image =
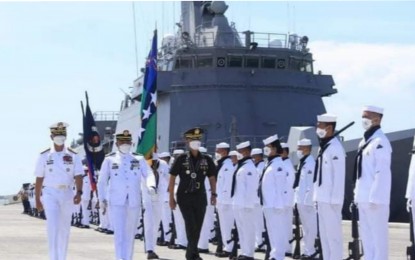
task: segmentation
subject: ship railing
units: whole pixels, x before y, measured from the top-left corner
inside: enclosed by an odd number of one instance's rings
[[[96,121],[117,121],[119,116],[119,112],[113,111],[98,111],[94,113],[93,112],[93,116],[95,120]]]

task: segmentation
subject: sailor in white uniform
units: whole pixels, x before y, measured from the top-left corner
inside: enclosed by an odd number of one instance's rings
[[[255,228],[255,250],[256,252],[260,251],[264,251],[265,250],[261,247],[264,246],[263,232],[265,231],[264,224],[264,218],[261,206],[259,197],[258,195],[255,201],[255,222],[254,220]],[[254,162],[256,169],[257,169],[258,179],[259,180],[263,172],[263,171],[265,164],[263,158],[263,150],[258,148],[254,148],[251,152],[251,156]]]
[[[318,156],[316,159],[316,169],[314,177],[314,201],[317,202],[318,211],[319,231],[323,254],[323,259],[328,260],[337,260],[342,259],[343,251],[342,220],[342,209],[344,198],[345,176],[345,152],[339,140],[335,137],[333,137],[335,128],[337,116],[330,114],[317,115],[317,126],[316,133],[320,140],[320,147]]]
[[[407,199],[407,211],[412,213],[412,219],[415,220],[415,212],[412,208],[412,203],[415,198],[415,139],[413,148],[414,147],[412,151],[412,155],[409,169],[408,180],[407,185],[405,198]],[[415,236],[415,225],[413,225],[413,232]]]
[[[362,124],[365,131],[364,136],[359,145],[358,152],[356,158],[355,176],[356,184],[354,192],[355,196],[354,200],[358,207],[359,211],[359,225],[365,259],[382,260],[388,259],[388,228],[389,210],[391,187],[391,159],[392,149],[389,141],[381,129],[381,123],[383,115],[383,109],[375,106],[364,106],[362,114]]]
[[[231,192],[234,214],[240,241],[241,255],[240,255],[242,259],[253,259],[255,248],[255,225],[253,225],[255,218],[255,201],[258,195],[258,183],[259,181],[257,171],[250,155],[251,151],[251,145],[249,141],[237,144],[236,148],[243,158],[239,160],[238,165],[233,175]]]
[[[270,246],[271,246],[270,259],[279,260],[283,260],[285,257],[285,247],[288,239],[286,232],[280,232],[285,229],[286,221],[286,173],[283,162],[280,156],[282,149],[280,142],[277,135],[273,135],[264,140],[264,154],[268,157],[268,161],[264,169],[264,172],[260,179],[259,192],[260,202],[262,206],[265,217],[265,222],[268,234]]]
[[[229,257],[232,250],[233,245],[233,241],[228,243],[227,241],[231,240],[231,232],[234,225],[234,216],[232,206],[232,200],[230,195],[232,184],[232,178],[234,170],[234,166],[230,158],[229,153],[230,148],[229,144],[224,142],[216,145],[216,156],[217,164],[217,186],[216,190],[218,195],[217,200],[217,208],[220,226],[221,234],[223,245],[223,252],[217,252],[215,255],[218,257]]]
[[[168,185],[165,189],[161,190],[159,187],[158,192],[158,193],[162,201],[162,209],[161,216],[163,228],[164,236],[164,241],[159,245],[164,246],[168,246],[171,239],[172,231],[172,212],[169,205],[169,198]],[[171,158],[171,156],[169,152],[163,152],[158,155],[160,160],[164,161],[167,164],[162,164],[165,169],[162,171],[166,171],[168,173],[169,173],[170,169],[169,163]]]
[[[307,258],[315,253],[315,249],[314,245],[317,234],[317,216],[313,201],[313,195],[314,187],[313,182],[315,167],[315,159],[311,154],[312,144],[310,139],[301,139],[297,144],[298,146],[297,155],[300,161],[299,162],[295,176],[295,180],[293,186],[295,190],[295,200],[302,225],[303,235],[302,247],[303,251],[302,257]]]
[[[81,199],[82,216],[81,221],[81,228],[89,228],[91,211],[92,205],[92,197],[91,186],[88,173],[88,169],[85,165],[84,169],[83,182],[83,193]]]
[[[80,204],[82,192],[82,179],[83,169],[80,157],[73,151],[69,148],[65,147],[66,133],[66,128],[68,124],[60,122],[50,126],[51,136],[53,143],[52,147],[42,152],[38,159],[35,171],[36,181],[35,189],[37,209],[41,212],[44,208],[46,216],[50,260],[62,260],[66,259],[72,212],[74,204]],[[76,192],[75,197],[72,191],[73,184],[75,179]]]
[[[102,164],[98,182],[99,198],[101,205],[104,209],[108,206],[110,209],[110,217],[114,230],[114,235],[115,253],[116,259],[131,260],[133,259],[134,240],[135,232],[141,211],[141,182],[146,179],[151,170],[144,158],[144,157],[130,152],[131,146],[131,135],[127,129],[120,133],[116,134],[116,143],[118,151],[107,155]]]

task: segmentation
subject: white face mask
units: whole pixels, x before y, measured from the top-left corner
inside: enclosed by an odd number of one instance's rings
[[[243,159],[243,155],[239,153],[238,152],[237,159],[238,160],[239,160]]]
[[[297,150],[297,152],[296,153],[298,158],[300,159],[304,157],[303,151],[301,150]]]
[[[57,135],[59,136],[54,136],[53,138],[53,142],[58,146],[60,146],[64,145],[66,138],[66,136],[62,135]]]
[[[126,153],[130,152],[131,146],[130,144],[120,144],[118,148],[120,152],[125,154]]]
[[[269,147],[264,147],[263,150],[263,152],[265,156],[269,156],[271,152],[271,148]]]
[[[362,118],[362,125],[365,130],[366,130],[370,129],[372,125],[372,121],[370,119],[366,118]]]
[[[215,153],[215,158],[217,161],[221,159],[222,157],[222,155],[218,153]]]
[[[316,131],[317,136],[321,139],[325,137],[327,133],[327,130],[325,129],[317,128]]]
[[[201,145],[201,141],[195,140],[189,142],[189,147],[193,150],[198,150]]]

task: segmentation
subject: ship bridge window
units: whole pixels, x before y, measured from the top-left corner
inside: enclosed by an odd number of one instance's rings
[[[242,64],[243,60],[242,56],[229,56],[228,59],[228,67],[242,67]]]
[[[181,57],[176,60],[175,68],[177,69],[184,68],[192,68],[192,58],[190,57]]]
[[[312,63],[311,61],[303,61],[300,66],[300,71],[312,73],[313,72]]]
[[[275,68],[276,63],[276,59],[275,58],[265,57],[262,60],[262,68]]]
[[[250,68],[258,68],[259,66],[259,58],[257,57],[246,57],[245,60],[245,67]]]
[[[207,57],[197,57],[197,67],[212,67],[213,63],[213,57],[209,57],[211,56]]]

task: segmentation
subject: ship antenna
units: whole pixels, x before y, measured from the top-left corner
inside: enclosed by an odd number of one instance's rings
[[[136,72],[137,78],[139,77],[138,60],[137,42],[136,22],[135,11],[135,5],[133,0],[132,4],[132,8],[133,22],[134,35],[135,53],[136,68]]]

